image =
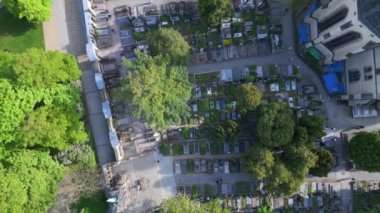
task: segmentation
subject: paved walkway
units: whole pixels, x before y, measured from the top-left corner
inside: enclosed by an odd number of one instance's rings
[[[68,52],[69,41],[66,20],[66,16],[64,12],[65,10],[65,0],[52,0],[52,6],[51,17],[48,22],[43,23],[43,29],[45,46],[45,50],[50,50],[54,51],[55,50],[64,52]]]
[[[99,91],[96,86],[93,68],[85,56],[85,40],[83,24],[83,14],[81,11],[81,1],[71,0],[52,0],[52,13],[50,21],[43,24],[45,45],[45,50],[59,51],[72,54],[78,57],[78,62],[80,67],[83,72],[81,77],[87,113],[86,118],[90,125],[92,135],[95,143],[99,164],[103,165],[109,162],[113,162],[115,159],[114,153],[110,145],[108,135],[108,128],[101,106],[101,97]]]

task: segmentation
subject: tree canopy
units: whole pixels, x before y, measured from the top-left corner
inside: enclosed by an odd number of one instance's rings
[[[212,200],[206,203],[203,203],[199,205],[196,201],[192,201],[190,198],[185,195],[181,194],[179,194],[173,198],[167,200],[162,204],[161,211],[163,213],[180,213],[184,212],[201,213],[207,213],[211,212],[216,213],[230,213],[229,209],[224,209],[220,206],[218,201],[216,200]]]
[[[204,22],[206,22],[212,26],[214,26],[219,25],[222,19],[225,18],[230,18],[232,13],[232,9],[231,2],[230,0],[199,0],[198,3],[199,10],[201,18]]]
[[[179,65],[186,65],[190,55],[190,47],[189,45],[178,31],[170,28],[160,28],[160,29],[153,31],[149,33],[146,40],[151,52],[153,56],[162,55],[163,57],[168,59],[171,63]]]
[[[6,56],[0,58],[0,87],[3,92],[0,95],[0,111],[2,115],[0,118],[0,144],[6,144],[16,147],[29,147],[37,145],[41,147],[64,149],[68,148],[72,144],[86,141],[87,137],[82,119],[82,113],[78,107],[80,104],[80,93],[79,89],[72,81],[79,79],[80,71],[73,57],[62,53],[54,52],[46,52],[36,49],[31,49],[21,54],[0,52],[0,56]],[[22,59],[30,60],[29,63],[22,62]]]
[[[232,120],[229,120],[225,122],[216,126],[213,131],[213,135],[214,139],[220,142],[234,142],[239,135],[240,131],[240,127],[239,126],[236,122]]]
[[[237,108],[241,113],[245,113],[248,111],[254,110],[260,103],[263,95],[259,89],[251,83],[245,83],[243,84],[239,84],[238,88],[237,89],[237,94],[240,94],[236,97],[237,99]]]
[[[318,159],[314,167],[310,168],[310,174],[320,177],[326,177],[333,166],[333,157],[332,153],[328,150],[324,148],[318,148],[320,149],[315,149],[314,152],[317,155]]]
[[[271,150],[268,149],[259,145],[257,145],[252,147],[250,153],[246,158],[245,170],[249,173],[251,174],[258,179],[261,180],[271,175],[271,171],[275,163],[275,159],[271,151]]]
[[[380,154],[379,156],[380,148],[380,136],[378,133],[360,132],[352,138],[349,144],[349,155],[358,168],[371,172],[380,172]]]
[[[280,103],[272,103],[268,105],[260,105],[257,112],[258,118],[256,129],[257,137],[260,142],[265,146],[272,147],[279,147],[290,143],[293,137],[295,124],[293,118],[291,110],[284,104]]]
[[[123,96],[133,105],[133,114],[138,117],[144,118],[147,122],[149,127],[160,130],[164,130],[172,125],[179,124],[182,118],[189,116],[189,109],[187,103],[191,96],[191,92],[192,86],[189,81],[184,67],[174,66],[170,66],[169,63],[160,56],[152,57],[141,53],[137,53],[137,59],[133,62],[127,61],[126,64],[129,70],[128,74],[124,79],[124,84],[121,90]]]
[[[275,103],[267,105],[259,105],[257,112],[258,118],[256,126],[256,130],[258,142],[253,145],[250,153],[246,156],[245,161],[244,169],[255,178],[265,181],[266,184],[264,190],[270,194],[279,195],[291,195],[297,192],[304,179],[309,172],[311,168],[315,167],[319,157],[313,152],[312,147],[308,142],[309,137],[307,127],[296,125],[291,111],[285,104]]]
[[[299,122],[300,126],[302,126],[306,128],[308,133],[308,139],[309,143],[314,143],[316,139],[318,139],[324,136],[325,134],[323,126],[324,124],[324,120],[322,117],[318,116],[312,116],[305,114],[300,118]]]
[[[39,87],[50,87],[55,85],[64,83],[79,79],[81,72],[77,65],[74,57],[70,55],[58,52],[45,52],[41,50],[32,48],[21,54],[16,58],[15,63],[12,67],[16,75],[17,81],[28,86]]]
[[[78,144],[88,140],[82,119],[80,92],[74,81],[79,79],[80,72],[73,57],[57,52],[45,52],[35,49],[31,49],[19,54],[0,51],[0,110],[0,207],[3,212],[45,212],[54,201],[60,181],[65,171],[64,167],[52,158],[49,154],[65,149],[71,148],[72,144]]]
[[[50,19],[50,17],[52,2],[51,0],[27,0],[29,1],[21,0],[3,0],[4,4],[10,13],[11,13],[15,16],[20,19],[25,18],[30,22],[32,22],[41,23]]]
[[[30,212],[46,212],[49,206],[54,202],[56,194],[58,190],[58,185],[64,174],[64,167],[52,160],[49,154],[45,152],[30,150],[15,150],[10,152],[0,160],[0,207],[3,212],[24,212],[26,209]]]

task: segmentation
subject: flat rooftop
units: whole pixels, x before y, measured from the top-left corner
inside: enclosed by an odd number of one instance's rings
[[[350,57],[346,60],[346,74],[345,78],[346,82],[347,92],[348,95],[355,95],[354,99],[378,99],[378,89],[380,89],[380,79],[378,75],[376,75],[376,68],[380,68],[379,67],[380,63],[375,64],[375,56],[375,52],[377,52],[376,56],[377,60],[376,61],[380,62],[380,49],[378,48],[374,50],[368,50],[357,54]],[[361,96],[364,94],[364,97]]]

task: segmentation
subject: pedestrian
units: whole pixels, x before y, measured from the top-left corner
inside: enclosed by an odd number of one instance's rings
[[[157,159],[157,163],[160,163],[159,159],[158,161]]]

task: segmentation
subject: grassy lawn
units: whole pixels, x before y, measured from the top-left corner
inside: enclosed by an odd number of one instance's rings
[[[211,47],[216,47],[222,44],[220,36],[218,31],[217,30],[209,33],[208,34],[208,41]]]
[[[208,83],[215,82],[220,80],[220,72],[209,72],[211,73],[197,74],[195,75],[195,79],[197,84]]]
[[[250,184],[247,182],[237,182],[236,185],[236,193],[239,195],[248,195],[250,192]]]
[[[172,144],[173,155],[183,155],[183,148],[182,144]]]
[[[198,104],[198,110],[201,112],[205,112],[209,111],[209,101],[207,100],[199,100],[197,104]]]
[[[200,154],[204,155],[205,154],[209,152],[208,143],[204,142],[200,142]]]
[[[207,47],[206,34],[202,33],[204,34],[196,34],[196,36],[197,46],[199,50],[201,49],[205,49]]]
[[[311,2],[310,0],[293,0],[292,2],[292,6],[294,14],[296,14],[300,12],[305,6]]]
[[[197,185],[193,185],[191,189],[191,193],[193,198],[199,197],[198,196],[198,186]]]
[[[377,212],[380,212],[380,193],[378,192],[362,193],[364,192],[355,192],[353,196],[353,209],[355,213]]]
[[[206,197],[210,197],[214,196],[214,192],[212,186],[209,184],[205,184],[203,185],[204,189],[204,194]]]
[[[141,41],[145,39],[146,35],[146,33],[140,32],[135,32],[135,30],[132,34],[133,39],[136,41]]]
[[[261,15],[260,16],[256,16],[256,24],[259,25],[266,25],[267,21],[265,16]]]
[[[190,174],[194,173],[194,160],[188,160],[187,163],[187,170],[186,174]]]
[[[77,203],[72,206],[73,212],[80,213],[78,212],[89,213],[102,213],[107,212],[108,207],[106,201],[107,197],[106,199],[105,193],[101,191],[91,195],[81,197]]]
[[[169,144],[164,143],[160,143],[159,146],[159,150],[162,155],[167,156],[170,154],[170,148]]]
[[[44,49],[43,32],[41,24],[37,25],[30,24],[25,20],[20,20],[14,17],[6,11],[4,7],[0,9],[0,50],[7,49],[11,51],[18,52],[22,52],[28,48],[37,48]]]
[[[241,17],[243,20],[244,21],[254,21],[255,11],[254,9],[243,9],[245,10],[241,10]]]
[[[220,142],[214,142],[210,143],[211,154],[215,155],[218,154],[224,154],[224,144]]]

